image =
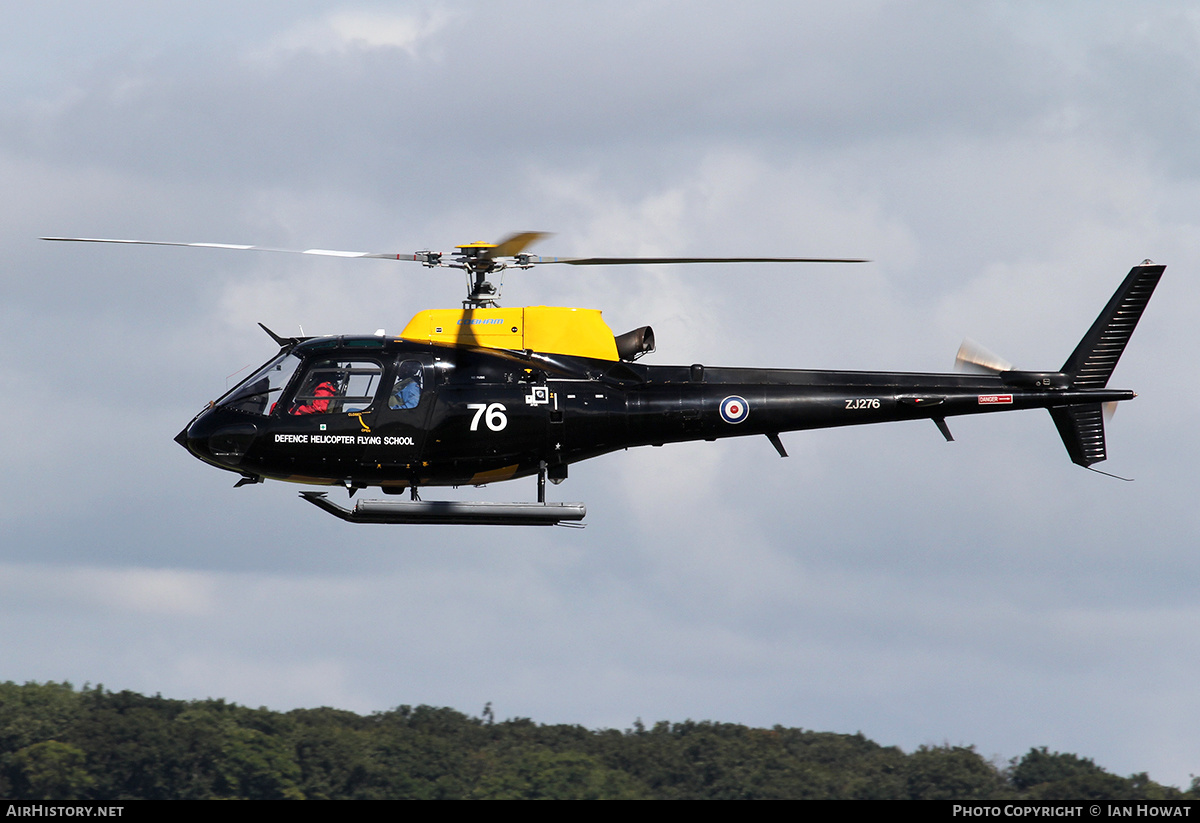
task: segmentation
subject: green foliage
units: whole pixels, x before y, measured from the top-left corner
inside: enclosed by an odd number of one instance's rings
[[[1141,800],[1178,798],[1182,796],[1179,791],[1151,782],[1145,773],[1134,775],[1127,779],[1109,774],[1089,759],[1063,753],[1049,753],[1046,747],[1032,749],[1009,769],[1009,777],[1014,786],[1024,791],[1027,798],[1041,800]]]
[[[1018,789],[1027,789],[1043,784],[1057,783],[1083,777],[1087,777],[1104,772],[1089,759],[1070,754],[1049,753],[1045,747],[1031,749],[1010,771],[1010,779]]]
[[[638,720],[632,729],[594,731],[571,725],[540,725],[524,717],[497,723],[489,712],[480,720],[448,708],[402,706],[367,716],[326,708],[281,713],[243,707],[220,700],[181,701],[97,688],[77,691],[69,684],[0,684],[0,795],[28,799],[304,798],[413,799],[765,799],[769,798],[916,799],[1165,799],[1185,797],[1176,789],[1155,784],[1144,773],[1125,779],[1108,773],[1086,758],[1034,749],[1002,771],[968,747],[922,747],[908,755],[894,747],[883,747],[863,737],[780,727],[765,729],[709,722],[656,723],[649,729]],[[1200,793],[1196,780],[1186,796]]]
[[[53,738],[61,734],[79,718],[81,694],[75,692],[70,683],[54,683],[17,685],[11,682],[0,684],[0,751],[10,751],[26,747],[35,742]]]
[[[54,683],[17,685],[11,682],[0,684],[0,796],[13,796],[15,792],[32,791],[22,777],[24,765],[16,761],[16,753],[40,742],[50,742],[63,734],[78,720],[80,697],[69,683]]]
[[[931,747],[921,746],[909,759],[907,766],[908,795],[913,799],[966,800],[998,799],[1013,796],[1001,775],[971,747]]]
[[[578,752],[555,752],[545,748],[535,748],[517,752],[509,752],[505,758],[487,758],[468,796],[474,799],[537,799],[560,800],[648,799],[652,796],[647,789],[632,777],[620,771],[605,767],[596,757]]]
[[[30,745],[17,751],[13,756],[12,761],[16,774],[17,794],[24,798],[42,800],[66,800],[83,795],[93,787],[96,781],[85,769],[86,756],[83,751],[74,746],[50,740]]]

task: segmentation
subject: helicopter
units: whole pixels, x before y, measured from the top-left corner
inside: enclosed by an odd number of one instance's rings
[[[358,499],[351,509],[337,504],[323,491],[302,491],[299,496],[330,514],[353,523],[461,525],[581,525],[585,504],[546,502],[546,482],[564,482],[571,464],[630,447],[753,435],[765,436],[781,457],[788,455],[779,435],[791,431],[919,419],[931,420],[947,442],[954,440],[946,420],[952,416],[1047,408],[1072,462],[1089,469],[1106,458],[1105,411],[1137,394],[1106,385],[1166,267],[1147,260],[1133,267],[1059,370],[1023,371],[967,340],[957,353],[957,373],[872,372],[649,365],[637,362],[656,348],[650,325],[615,335],[597,310],[548,306],[499,307],[499,289],[488,279],[508,268],[525,269],[544,264],[599,265],[729,263],[862,263],[862,259],[751,257],[547,257],[524,251],[546,234],[520,231],[497,242],[460,244],[452,254],[423,250],[411,254],[282,249],[228,244],[55,237],[46,240],[272,251],[349,258],[391,259],[462,270],[468,289],[461,308],[419,311],[399,334],[283,337],[259,323],[280,349],[266,363],[198,413],[174,439],[205,463],[240,475],[235,487],[277,480],[357,491],[374,486],[390,497],[409,492],[410,500]],[[533,476],[537,477],[537,502],[496,503],[422,500],[420,488],[487,484]]]

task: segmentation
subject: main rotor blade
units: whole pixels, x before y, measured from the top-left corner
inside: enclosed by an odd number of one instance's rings
[[[533,264],[605,265],[728,263],[862,263],[870,260],[855,258],[734,257],[558,257],[528,255],[522,258]],[[414,254],[365,252],[323,249],[288,249],[250,245],[198,242],[150,241],[146,240],[78,237],[41,237],[48,241],[102,243],[136,245],[150,245],[261,251],[350,258],[387,259],[427,263],[436,253],[422,252]],[[525,248],[549,235],[542,232],[522,232],[508,236],[486,252],[488,258],[516,257]]]
[[[955,359],[955,370],[960,371],[993,374],[1013,370],[1012,364],[1002,358],[971,339],[967,338],[961,344]]]
[[[595,257],[587,258],[565,257],[546,257],[529,255],[529,261],[535,263],[559,263],[571,265],[684,264],[707,263],[857,263],[871,262],[867,259],[831,258],[749,257]]]
[[[39,239],[50,241],[104,243],[209,248],[262,251],[284,253],[290,253],[349,258],[369,258],[424,262],[426,256],[417,254],[378,253],[321,249],[309,249],[305,250],[264,247],[260,246],[201,242],[195,243],[163,241],[72,237],[43,237]]]
[[[487,256],[492,258],[503,257],[513,257],[520,253],[527,247],[550,235],[544,232],[521,232],[510,235],[497,243],[495,247],[488,250]]]

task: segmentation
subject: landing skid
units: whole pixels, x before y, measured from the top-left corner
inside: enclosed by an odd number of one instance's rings
[[[557,525],[564,521],[580,521],[586,516],[586,508],[583,503],[501,503],[491,502],[360,500],[356,502],[353,509],[344,508],[329,500],[326,492],[307,491],[299,493],[301,497],[327,512],[348,522],[363,523],[454,525]]]

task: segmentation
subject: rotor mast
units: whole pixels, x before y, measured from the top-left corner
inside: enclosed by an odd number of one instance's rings
[[[520,268],[531,268],[535,261],[522,250],[546,236],[544,232],[526,231],[513,234],[495,244],[479,241],[457,246],[453,262],[441,263],[441,254],[428,253],[426,265],[432,266],[440,264],[462,269],[467,273],[468,296],[463,302],[463,309],[489,308],[497,306],[500,295],[500,288],[488,280],[488,275],[502,271],[510,265]],[[513,258],[511,263],[500,262],[499,258]]]
[[[457,252],[454,257],[454,261],[444,265],[462,269],[467,273],[468,297],[462,302],[465,310],[497,307],[501,289],[487,279],[490,274],[503,271],[507,265],[495,259],[496,244],[478,241],[472,243],[456,246]]]

